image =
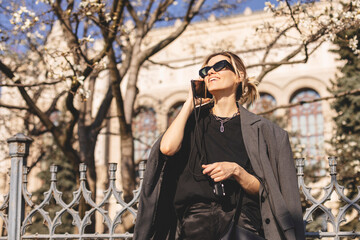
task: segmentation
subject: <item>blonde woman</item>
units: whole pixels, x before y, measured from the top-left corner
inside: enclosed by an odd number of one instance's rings
[[[299,194],[295,169],[287,132],[268,120],[247,111],[241,104],[254,102],[258,95],[256,85],[249,81],[243,61],[233,52],[218,52],[207,57],[199,73],[213,99],[203,99],[207,104],[195,108],[193,95],[191,91],[179,114],[164,134],[155,144],[148,160],[135,228],[135,239],[143,240],[147,239],[210,240],[219,240],[226,232],[233,217],[240,193],[242,197],[240,216],[237,220],[237,224],[244,229],[260,237],[273,240],[280,239],[304,239],[304,232]]]

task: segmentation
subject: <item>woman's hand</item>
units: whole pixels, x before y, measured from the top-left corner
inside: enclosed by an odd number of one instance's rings
[[[241,168],[237,163],[231,162],[217,162],[212,164],[202,165],[202,169],[204,167],[203,174],[207,174],[209,176],[216,182],[224,181],[225,180],[233,176],[238,171],[237,168]]]
[[[197,106],[201,104],[204,104],[211,101],[211,98],[195,98],[195,106]],[[191,102],[192,107],[193,105],[193,94],[192,87],[190,87],[188,94],[187,100],[185,101]],[[199,79],[199,81],[204,81],[201,79]]]
[[[193,110],[194,106],[193,101],[193,97],[191,88],[190,86],[188,96],[184,104],[179,113],[175,119],[166,131],[163,136],[160,145],[160,150],[163,154],[168,156],[172,156],[180,150],[182,141],[184,136],[184,131],[188,118]],[[203,103],[210,101],[210,99],[203,99],[202,102]],[[196,99],[195,105],[199,104],[200,99]]]
[[[243,168],[235,162],[217,162],[212,164],[202,165],[203,169],[203,174],[206,174],[212,178],[214,182],[218,182],[223,181],[233,176],[235,179],[247,193],[255,195],[259,193],[260,184],[259,180],[254,176],[250,174]]]

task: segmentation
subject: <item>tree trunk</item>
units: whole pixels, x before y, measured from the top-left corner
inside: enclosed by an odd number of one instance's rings
[[[91,191],[91,197],[95,203],[96,201],[96,179],[97,179],[95,167],[95,159],[94,155],[97,136],[93,132],[88,126],[84,126],[82,122],[79,122],[79,128],[78,132],[79,136],[80,156],[81,162],[85,163],[87,167],[87,171],[86,173],[88,189]],[[86,228],[87,232],[91,233],[95,232],[95,214],[91,218],[91,225]],[[89,209],[89,206],[86,206],[84,201],[81,201],[79,206],[81,209],[80,213],[83,214]]]
[[[128,124],[125,119],[124,104],[122,94],[120,88],[120,83],[122,78],[118,69],[116,61],[115,54],[112,48],[110,48],[107,54],[109,62],[109,74],[111,85],[112,90],[112,94],[115,99],[116,107],[116,111],[119,123],[121,140],[120,144],[121,154],[120,164],[121,168],[121,176],[123,189],[124,199],[127,202],[131,200],[133,195],[132,191],[135,190],[135,170],[133,158],[133,139],[132,135],[131,124]]]
[[[134,191],[136,187],[135,180],[135,167],[133,159],[134,151],[133,138],[132,133],[133,132],[129,131],[121,134],[121,177],[123,185],[124,199],[127,202],[131,201],[133,197],[133,189]]]

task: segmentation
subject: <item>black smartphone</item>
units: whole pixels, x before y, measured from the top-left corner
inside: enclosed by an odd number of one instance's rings
[[[193,95],[196,98],[212,98],[212,94],[208,91],[205,85],[205,82],[201,80],[191,80],[191,84]]]

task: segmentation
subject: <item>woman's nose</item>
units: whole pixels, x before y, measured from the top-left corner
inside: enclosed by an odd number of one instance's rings
[[[209,75],[216,72],[215,71],[212,67],[208,72],[207,76],[208,75]]]

